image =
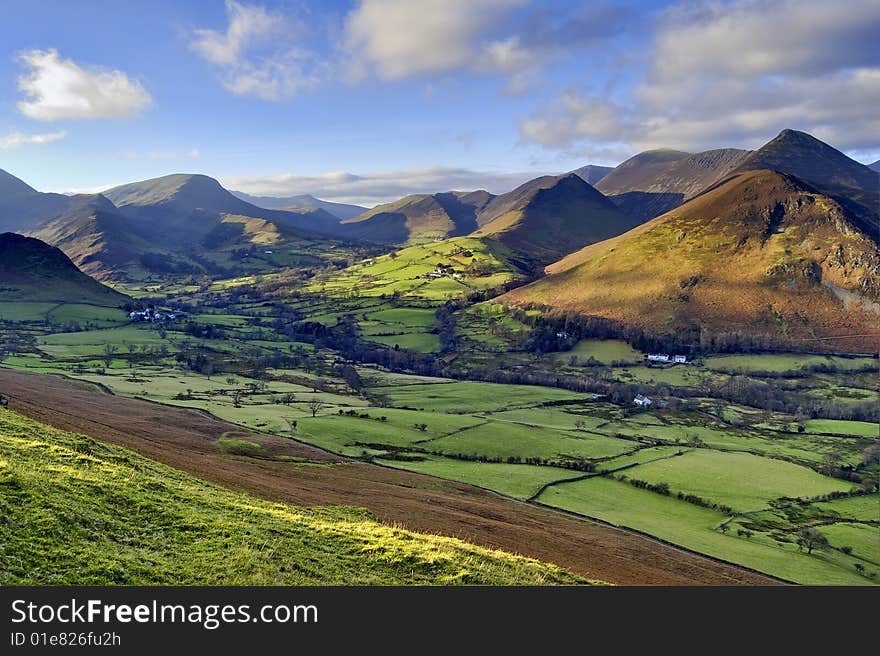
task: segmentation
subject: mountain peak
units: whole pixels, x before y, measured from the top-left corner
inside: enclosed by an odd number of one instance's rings
[[[0,195],[9,196],[14,195],[18,196],[35,195],[39,193],[23,181],[4,170],[0,169]]]

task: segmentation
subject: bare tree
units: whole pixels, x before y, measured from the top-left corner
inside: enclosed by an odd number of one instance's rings
[[[322,410],[325,406],[327,405],[315,397],[308,402],[308,407],[312,414],[313,418],[317,416],[318,412]]]

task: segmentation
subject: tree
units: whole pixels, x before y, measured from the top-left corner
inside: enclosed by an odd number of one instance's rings
[[[828,540],[818,529],[811,527],[805,527],[798,530],[797,544],[800,550],[807,548],[808,555],[815,549],[822,550],[828,550],[830,546]]]
[[[823,458],[823,469],[826,474],[830,476],[836,472],[843,458],[841,454],[836,451],[832,451],[832,452],[825,454]]]
[[[318,412],[322,410],[326,406],[323,402],[316,398],[312,398],[308,403],[308,407],[311,412],[313,418],[317,416]]]
[[[112,364],[114,354],[117,352],[117,348],[114,344],[106,343],[103,350],[104,354],[102,358],[107,368],[110,368]]]
[[[586,422],[582,419],[578,418],[574,423],[575,426],[577,430],[583,430],[586,425]]]
[[[282,395],[280,401],[285,405],[291,405],[295,400],[295,395],[293,392],[289,392]]]

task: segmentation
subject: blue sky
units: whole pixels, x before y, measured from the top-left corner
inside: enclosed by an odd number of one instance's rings
[[[807,130],[866,163],[880,158],[880,39],[880,5],[874,0],[851,0],[845,8],[819,0],[735,0],[727,2],[599,2],[504,0],[223,1],[10,0],[0,24],[0,166],[41,190],[91,190],[178,171],[199,172],[220,178],[228,187],[269,195],[311,192],[326,198],[372,204],[412,192],[479,187],[501,192],[537,173],[565,171],[587,163],[614,164],[643,148],[670,147],[691,150],[728,146],[755,148],[785,127]]]

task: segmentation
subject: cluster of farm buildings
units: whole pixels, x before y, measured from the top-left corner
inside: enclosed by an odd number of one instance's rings
[[[183,317],[181,312],[168,311],[164,312],[153,307],[149,307],[143,310],[129,312],[129,318],[133,321],[140,321],[158,323],[177,320]]]

